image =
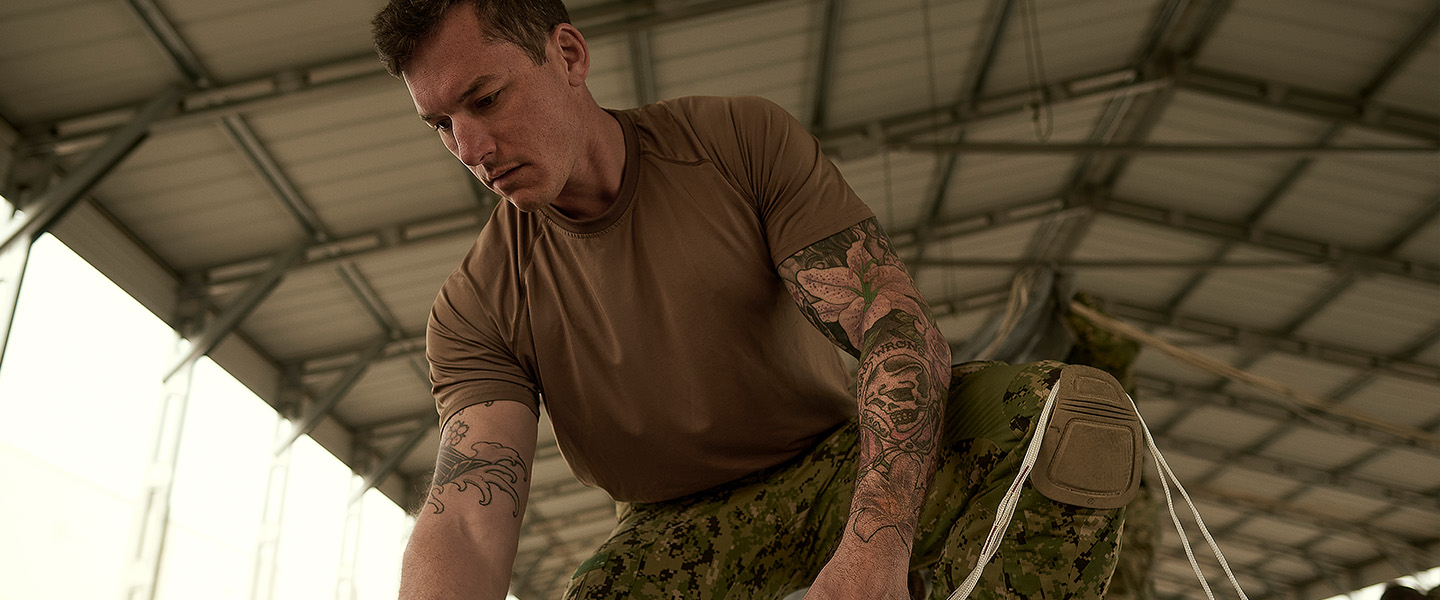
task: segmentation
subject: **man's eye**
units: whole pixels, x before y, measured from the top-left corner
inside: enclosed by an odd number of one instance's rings
[[[481,109],[488,108],[494,105],[498,97],[499,93],[498,91],[489,95],[476,100],[476,106]]]
[[[433,127],[436,131],[441,132],[448,131],[450,128],[450,122],[447,120],[442,120],[434,123]]]

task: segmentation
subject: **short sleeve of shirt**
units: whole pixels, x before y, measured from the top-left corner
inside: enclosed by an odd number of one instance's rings
[[[823,153],[819,141],[785,110],[772,102],[761,98],[743,97],[726,99],[738,143],[735,156],[722,158],[726,162],[738,161],[738,169],[731,165],[732,175],[741,179],[757,205],[773,262],[777,265],[804,248],[874,216],[872,212],[845,182],[838,169]]]
[[[539,415],[538,387],[505,344],[496,320],[488,316],[474,292],[475,288],[460,271],[447,280],[432,308],[427,329],[426,353],[430,366],[430,378],[441,425],[460,410],[478,403],[497,401],[515,401],[526,405]]]

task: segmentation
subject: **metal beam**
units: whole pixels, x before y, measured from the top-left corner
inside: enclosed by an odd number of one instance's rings
[[[1238,270],[1289,270],[1322,271],[1328,268],[1339,268],[1346,265],[1337,260],[1319,261],[1257,260],[1251,261],[1235,260],[1164,260],[1127,259],[1115,260],[1064,260],[1054,261],[1015,259],[958,258],[928,259],[924,258],[905,261],[908,268],[939,267],[973,269],[1012,269],[1042,266],[1070,270],[1182,270],[1205,269]]]
[[[1408,508],[1425,513],[1433,513],[1440,509],[1440,500],[1422,492],[1397,488],[1382,481],[1328,470],[1296,462],[1240,451],[1234,448],[1199,440],[1182,438],[1171,434],[1163,434],[1156,437],[1156,443],[1167,451],[1174,451],[1218,465],[1243,468],[1263,473],[1273,474],[1310,486],[1344,491],[1365,497],[1386,499],[1396,507]]]
[[[160,7],[152,0],[126,0],[133,13],[143,22],[145,31],[166,53],[172,65],[190,82],[200,88],[209,87],[213,82],[207,70]]]
[[[1440,116],[1387,105],[1357,96],[1347,96],[1314,90],[1275,81],[1269,81],[1212,69],[1194,68],[1180,74],[1176,84],[1181,89],[1299,115],[1431,142],[1440,137]]]
[[[332,237],[317,214],[301,195],[288,176],[259,139],[247,122],[240,115],[228,115],[220,119],[221,128],[252,167],[279,200],[308,237],[319,243],[329,242]]]
[[[1313,260],[1338,260],[1357,272],[1383,274],[1428,285],[1440,284],[1440,264],[1395,258],[1342,247],[1328,242],[1319,241],[1262,229],[1252,224],[1223,221],[1189,213],[1176,209],[1112,197],[1096,199],[1096,207],[1103,213],[1166,228],[1277,251]]]
[[[1300,415],[1293,405],[1258,396],[1252,396],[1193,385],[1144,373],[1136,375],[1136,385],[1145,395],[1173,398],[1188,407],[1205,406],[1239,411],[1252,416],[1268,418],[1297,426],[1310,425],[1319,430],[1388,447],[1413,447],[1417,445],[1415,438],[1398,435],[1394,430],[1374,427],[1371,423],[1353,419],[1341,414],[1326,412],[1308,412]],[[1155,427],[1153,432],[1163,437],[1172,427]]]
[[[632,75],[632,82],[637,105],[647,105],[659,100],[655,75],[653,52],[652,44],[649,31],[641,29],[629,33],[628,44]]]
[[[814,77],[815,85],[812,94],[810,127],[812,131],[822,131],[829,125],[829,99],[833,82],[834,67],[838,54],[840,32],[843,25],[844,0],[823,0],[822,27],[818,55],[816,60]]]
[[[317,398],[298,423],[294,424],[289,434],[283,437],[274,450],[277,455],[286,450],[302,436],[312,432],[340,401],[359,381],[371,366],[383,353],[388,344],[383,342],[374,344],[360,354],[358,360],[349,366],[337,381],[333,383],[324,393]]]
[[[348,95],[395,84],[369,50],[363,53],[330,62],[284,68],[270,75],[230,85],[219,85],[187,94],[178,115],[156,124],[163,129],[208,124],[218,117],[343,94]],[[651,29],[657,26],[765,5],[780,3],[785,0],[715,0],[673,4],[674,8],[657,9],[653,3],[613,0],[607,3],[571,10],[572,20],[591,41],[610,36]],[[71,153],[95,143],[94,135],[109,129],[129,118],[130,110],[118,108],[57,119],[40,129],[57,132],[53,139],[29,140],[42,152]],[[167,53],[171,54],[170,45],[157,36]],[[175,65],[185,74],[186,70],[178,60]]]
[[[224,308],[191,345],[187,352],[166,371],[164,378],[169,379],[185,365],[210,352],[232,331],[277,287],[289,270],[298,262],[306,247],[304,242],[293,246],[275,258],[266,273],[254,279],[243,293]]]
[[[1301,526],[1323,534],[1342,534],[1369,541],[1379,548],[1384,547],[1405,553],[1407,557],[1428,559],[1424,549],[1393,534],[1363,524],[1310,512],[1285,502],[1278,502],[1219,490],[1202,486],[1186,489],[1193,498],[1208,500],[1234,509],[1248,511],[1278,521]]]
[[[396,447],[386,454],[382,460],[373,470],[366,474],[350,498],[351,503],[358,502],[362,496],[372,488],[381,484],[419,444],[434,427],[434,423],[424,422],[412,430]]]
[[[34,202],[22,207],[26,214],[23,218],[11,219],[0,232],[0,251],[14,243],[28,243],[46,231],[57,221],[97,183],[147,138],[153,123],[163,115],[173,109],[180,96],[179,88],[169,87],[141,106],[128,123],[114,132],[75,169],[67,174],[62,180],[46,189]]]
[[[1440,159],[1440,146],[1420,146],[1358,145],[1342,146],[1310,145],[1236,144],[1114,143],[1033,143],[977,142],[943,143],[903,142],[890,145],[894,149],[914,152],[988,154],[1064,154],[1087,153],[1106,155],[1228,156],[1314,157],[1377,158],[1431,160]]]
[[[990,11],[993,16],[982,33],[983,51],[961,90],[960,104],[968,111],[973,110],[976,101],[985,87],[989,74],[997,59],[1004,40],[1004,34],[1017,0],[991,0]],[[944,203],[959,163],[960,154],[955,151],[948,151],[938,158],[929,189],[922,220],[917,232],[914,258],[918,259],[924,256],[933,233],[932,224],[939,220],[943,213]],[[966,131],[963,127],[951,135],[955,144],[964,141]],[[926,54],[928,58],[932,49],[928,46],[930,38],[928,21],[922,24],[925,28]],[[927,74],[932,80],[933,94],[933,79],[936,75],[932,72]],[[932,103],[938,103],[940,99],[931,97]]]

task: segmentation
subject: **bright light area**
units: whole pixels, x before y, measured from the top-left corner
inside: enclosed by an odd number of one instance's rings
[[[1432,569],[1397,579],[1393,582],[1416,590],[1422,594],[1440,585],[1440,566]],[[1373,585],[1344,595],[1333,596],[1324,600],[1378,600],[1386,589],[1387,583]]]
[[[0,377],[0,539],[0,599],[86,599],[124,596],[163,390],[160,378],[171,359],[174,331],[48,234],[33,245]],[[412,520],[394,503],[372,489],[355,508],[349,504],[353,476],[349,469],[307,437],[294,444],[288,465],[272,461],[276,430],[287,426],[268,405],[207,358],[197,362],[174,481],[170,520],[156,593],[162,599],[334,598],[337,586],[353,586],[355,599],[393,599],[397,595],[400,557]],[[262,537],[263,512],[272,468],[282,475],[274,492],[284,494],[283,511],[275,537]],[[277,552],[273,594],[251,595],[261,545]],[[352,572],[341,572],[347,518],[360,519]]]

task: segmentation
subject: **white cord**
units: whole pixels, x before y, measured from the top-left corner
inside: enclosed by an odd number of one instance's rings
[[[975,567],[960,586],[949,596],[947,600],[966,600],[976,585],[986,565],[998,549],[1000,541],[1013,518],[1014,511],[1018,504],[1020,492],[1038,457],[1040,447],[1058,392],[1058,380],[1043,406],[1031,440],[1016,477],[997,507],[997,514]],[[1148,448],[1156,462],[1169,513],[1193,569],[1208,600],[1214,600],[1214,596],[1195,557],[1192,547],[1176,512],[1169,483],[1172,482],[1188,506],[1195,521],[1234,589],[1242,600],[1248,600],[1217,544],[1199,514],[1198,510],[1160,452],[1133,399],[1126,395],[1139,420]]]
[[[984,568],[998,548],[1001,539],[1013,517],[1013,512],[1018,504],[1020,492],[1039,454],[1040,442],[1047,427],[1054,403],[1057,397],[1059,385],[1057,380],[1041,410],[1032,440],[1020,467],[1019,472],[997,508],[996,519],[983,547],[975,568],[961,585],[949,596],[948,600],[963,600],[967,598],[979,580]]]

